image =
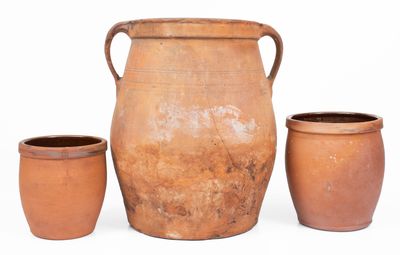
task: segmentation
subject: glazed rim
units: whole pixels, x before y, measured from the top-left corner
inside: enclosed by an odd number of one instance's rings
[[[80,158],[94,156],[103,153],[107,150],[107,141],[103,138],[91,136],[67,135],[56,135],[54,136],[45,136],[29,138],[21,141],[19,144],[19,153],[24,157],[43,159],[63,159]]]
[[[383,119],[378,116],[370,114],[349,112],[313,112],[309,113],[304,113],[291,115],[286,118],[286,126],[291,130],[307,133],[328,134],[355,134],[373,132],[377,131],[383,128]]]
[[[254,39],[258,39],[263,36],[263,30],[266,25],[252,21],[229,19],[192,18],[161,18],[157,19],[145,19],[122,22],[120,24],[124,23],[129,25],[128,33],[131,38],[210,38],[231,38]]]

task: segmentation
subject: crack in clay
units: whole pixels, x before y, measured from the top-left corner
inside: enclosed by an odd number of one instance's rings
[[[232,156],[227,147],[217,127],[217,126],[214,115],[209,99],[209,95],[208,93],[207,86],[204,84],[206,99],[209,110],[210,109],[212,121],[213,121],[214,127],[218,136],[219,137],[222,144],[225,149],[230,160],[232,165],[235,167],[236,167]]]

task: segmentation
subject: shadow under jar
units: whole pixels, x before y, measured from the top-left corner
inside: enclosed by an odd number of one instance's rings
[[[106,163],[105,152],[107,148],[107,143],[105,139],[88,136],[47,136],[27,139],[19,142],[20,162],[19,182],[22,205],[31,231],[35,236],[47,239],[70,239],[84,236],[90,234],[94,230],[102,205],[105,193],[106,183]]]
[[[289,187],[298,218],[300,223],[313,228],[332,231],[352,231],[367,227],[370,223],[380,195],[384,173],[384,148],[380,130],[384,127],[382,118],[374,115],[357,113],[323,112],[319,113],[308,113],[292,115],[287,118],[286,124],[289,130],[286,147],[286,170]]]

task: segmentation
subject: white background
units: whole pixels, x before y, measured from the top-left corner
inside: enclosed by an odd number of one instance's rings
[[[133,1],[43,1],[1,1],[0,6],[0,166],[0,255],[25,252],[33,254],[148,254],[154,253],[177,254],[351,254],[399,254],[400,202],[400,163],[399,158],[400,134],[399,104],[400,70],[400,6],[394,1],[261,1],[153,1],[149,0]],[[18,141],[28,137],[53,134],[85,134],[101,136],[109,139],[109,132],[115,100],[115,85],[104,58],[103,47],[106,33],[114,23],[126,20],[159,17],[204,17],[246,19],[270,24],[280,32],[284,43],[284,55],[282,65],[274,85],[273,99],[278,131],[278,146],[276,162],[257,226],[249,232],[232,238],[206,241],[173,241],[149,237],[139,233],[128,226],[110,152],[108,150],[108,184],[104,204],[94,233],[86,237],[68,241],[52,241],[42,240],[31,235],[20,204],[18,185]],[[386,173],[381,197],[371,227],[361,231],[344,233],[327,232],[310,229],[298,224],[286,182],[284,163],[284,149],[286,136],[285,117],[293,113],[323,110],[359,111],[381,115],[385,119],[383,133],[386,151]],[[123,70],[130,41],[124,34],[116,36],[113,45],[113,59],[119,74]],[[266,70],[271,66],[275,47],[270,39],[261,39],[260,46]]]

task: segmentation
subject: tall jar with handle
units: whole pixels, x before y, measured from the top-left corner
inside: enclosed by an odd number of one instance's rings
[[[281,38],[272,27],[254,22],[233,20],[203,19],[148,19],[118,23],[112,27],[107,36],[105,46],[106,59],[116,83],[117,97],[111,131],[111,144],[114,163],[122,193],[129,223],[137,230],[152,236],[175,239],[207,239],[231,236],[247,231],[256,224],[264,195],[272,172],[276,148],[276,134],[274,114],[271,100],[272,86],[281,62],[283,48]],[[111,62],[110,49],[112,39],[119,31],[126,34],[133,40],[123,76],[118,75]],[[276,56],[271,71],[265,74],[257,41],[264,36],[271,36],[276,46]]]

